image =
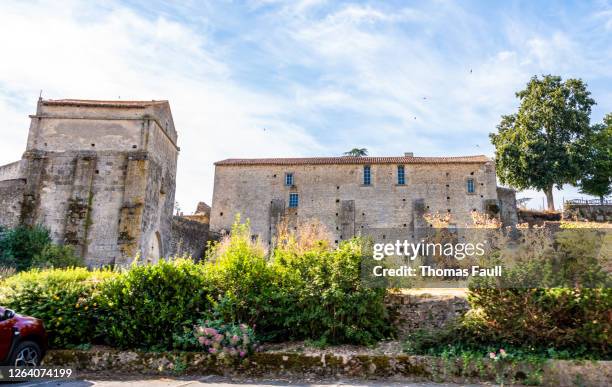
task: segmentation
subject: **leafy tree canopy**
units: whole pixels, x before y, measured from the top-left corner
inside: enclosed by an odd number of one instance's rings
[[[353,149],[349,151],[344,153],[344,155],[348,156],[359,157],[366,156],[368,155],[368,151],[367,148],[353,148]]]
[[[602,202],[604,197],[612,194],[612,112],[604,118],[603,124],[598,124],[593,126],[591,135],[585,139],[588,144],[584,146],[589,150],[584,175],[579,182],[580,192],[599,197]]]
[[[525,89],[516,93],[520,105],[517,113],[503,116],[497,128],[499,132],[490,134],[491,140],[496,149],[495,153],[497,173],[501,182],[519,189],[536,189],[546,192],[549,210],[554,210],[553,187],[561,188],[566,183],[575,184],[580,178],[583,172],[585,161],[585,148],[590,145],[585,139],[590,133],[590,117],[591,109],[595,102],[591,97],[585,83],[579,79],[569,79],[563,82],[560,76],[547,75],[540,78],[535,76],[530,80]]]

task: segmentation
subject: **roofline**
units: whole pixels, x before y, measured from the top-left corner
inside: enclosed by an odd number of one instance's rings
[[[288,158],[269,158],[247,159],[227,159],[215,162],[214,166],[253,166],[274,165],[278,166],[287,165],[353,165],[376,164],[484,164],[493,160],[483,155],[474,155],[472,156],[436,157],[417,157],[413,156],[385,157],[355,157],[351,156],[335,157]]]
[[[152,100],[148,101],[124,100],[91,100],[69,99],[64,99],[54,100],[48,99],[50,100],[41,100],[41,103],[46,106],[69,106],[100,107],[123,108],[144,108],[155,105],[169,104],[169,100]]]

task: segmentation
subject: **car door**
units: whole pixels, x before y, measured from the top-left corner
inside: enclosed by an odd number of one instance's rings
[[[14,318],[4,320],[4,315],[5,309],[0,307],[0,361],[5,361],[8,357],[9,353],[8,353],[11,347],[11,343],[13,334],[12,328],[14,323]]]

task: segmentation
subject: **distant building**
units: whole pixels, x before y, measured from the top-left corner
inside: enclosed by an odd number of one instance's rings
[[[250,219],[253,234],[268,242],[273,240],[278,223],[283,221],[295,228],[301,221],[317,219],[333,234],[337,242],[361,235],[387,229],[409,232],[428,227],[423,215],[440,213],[451,215],[451,226],[464,227],[472,224],[472,212],[477,211],[495,215],[500,214],[503,203],[499,200],[493,161],[484,156],[444,157],[416,157],[409,153],[399,157],[326,157],[304,158],[233,159],[215,162],[215,178],[211,217],[211,232],[220,232],[230,229],[236,214],[241,214],[242,219]],[[503,196],[511,202],[506,213],[515,214],[512,194],[505,192]],[[376,239],[385,238],[384,231],[378,235],[373,235]],[[512,218],[502,221],[513,222]]]
[[[139,252],[143,260],[155,261],[168,253],[175,191],[175,182],[178,152],[177,137],[168,101],[139,101],[49,100],[39,99],[36,114],[31,116],[31,122],[26,150],[21,161],[0,167],[0,226],[30,225],[41,224],[49,228],[55,242],[74,246],[76,251],[91,266],[129,263]]]

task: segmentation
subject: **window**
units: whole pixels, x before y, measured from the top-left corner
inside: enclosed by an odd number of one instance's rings
[[[285,178],[285,184],[286,186],[290,186],[294,185],[293,173],[286,173]]]
[[[467,192],[470,193],[474,193],[475,191],[474,179],[470,178],[468,179],[467,180]]]
[[[403,165],[399,165],[398,167],[397,165],[397,184],[400,185],[404,185],[405,183],[405,169]]]
[[[369,166],[364,166],[363,173],[363,185],[370,185],[371,183],[371,167]]]
[[[297,208],[298,206],[299,198],[298,193],[290,193],[289,198],[289,208]]]

